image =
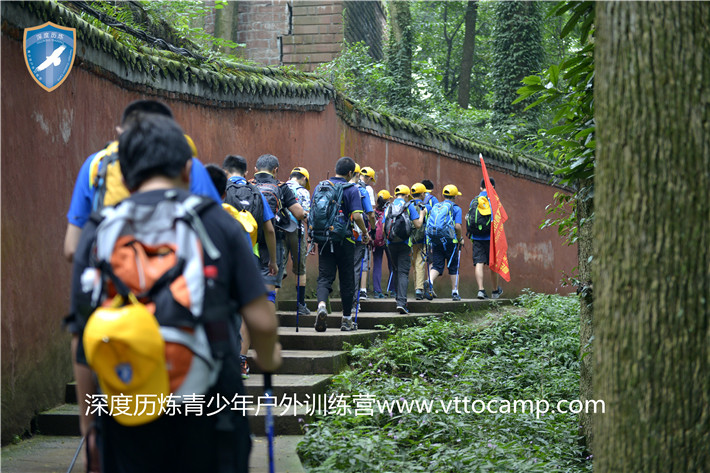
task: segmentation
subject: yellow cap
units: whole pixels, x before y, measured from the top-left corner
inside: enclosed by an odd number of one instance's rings
[[[396,187],[395,191],[395,195],[410,195],[410,190],[408,186],[404,185],[400,185]]]
[[[411,193],[414,194],[421,194],[426,192],[426,188],[423,184],[419,183],[415,183],[411,188]]]
[[[478,210],[481,215],[491,215],[492,211],[490,204],[490,203],[487,197],[479,196],[477,206]]]
[[[442,192],[444,196],[453,197],[460,195],[462,195],[454,184],[450,184],[446,186],[445,186]]]
[[[306,179],[306,184],[305,186],[307,190],[310,190],[310,183],[309,174],[306,168],[302,167],[294,167],[290,174],[297,173],[295,172],[300,173],[304,175]]]
[[[360,164],[355,163],[355,168],[354,173],[357,174],[361,173],[361,169],[359,165]]]
[[[90,317],[84,330],[83,341],[88,364],[97,375],[101,388],[108,397],[108,407],[119,406],[126,409],[112,412],[114,419],[122,425],[133,426],[145,424],[159,417],[161,412],[160,401],[170,394],[169,378],[166,366],[165,343],[155,316],[131,295],[131,303],[122,307],[103,307],[96,310]],[[121,303],[123,298],[118,295],[114,302]],[[120,395],[120,402],[114,403],[113,398]]]
[[[391,198],[391,195],[389,191],[385,189],[381,190],[380,190],[377,195],[378,197],[382,197],[383,199],[387,200]]]
[[[192,157],[196,157],[198,156],[196,146],[194,142],[190,136],[186,134],[185,135],[186,141],[187,141],[191,149],[192,153]]]
[[[361,174],[365,176],[369,177],[373,179],[373,181],[376,181],[375,176],[375,172],[373,168],[369,167],[363,167],[361,170]]]

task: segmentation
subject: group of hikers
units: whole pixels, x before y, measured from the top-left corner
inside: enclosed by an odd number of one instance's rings
[[[397,185],[392,196],[385,188],[375,195],[376,173],[372,167],[361,167],[350,157],[342,157],[335,163],[334,176],[311,187],[311,177],[305,166],[292,168],[287,182],[278,181],[279,158],[267,153],[254,162],[255,174],[248,180],[248,161],[240,155],[228,155],[220,166],[200,163],[193,140],[178,126],[169,107],[159,101],[139,100],[127,105],[117,129],[118,139],[87,158],[79,171],[68,215],[64,252],[73,265],[70,315],[64,320],[73,337],[72,347],[78,399],[85,401],[100,393],[113,414],[109,416],[95,415],[96,409],[80,409],[80,428],[86,440],[87,471],[119,472],[164,471],[247,471],[251,443],[244,414],[228,408],[213,416],[196,415],[166,416],[141,404],[148,395],[180,404],[180,396],[200,396],[228,400],[243,392],[243,379],[250,375],[246,352],[253,347],[260,370],[271,373],[282,364],[275,305],[290,257],[296,281],[297,314],[311,314],[305,299],[307,257],[318,257],[316,332],[326,332],[329,298],[337,275],[342,303],[341,331],[357,330],[356,316],[360,301],[368,298],[368,273],[372,273],[372,298],[395,297],[398,312],[408,314],[407,295],[410,268],[414,268],[415,299],[434,299],[434,284],[447,268],[452,282],[452,300],[461,300],[458,290],[459,261],[466,236],[471,239],[479,300],[488,298],[483,286],[484,265],[488,264],[492,212],[483,181],[465,216],[455,199],[462,195],[453,183],[443,187],[441,202],[434,195],[432,181],[425,179],[411,186]],[[385,255],[391,274],[383,291],[382,270]],[[502,292],[495,274],[491,297],[498,298]]]

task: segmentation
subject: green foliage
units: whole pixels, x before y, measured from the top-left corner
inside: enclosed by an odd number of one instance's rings
[[[593,98],[594,64],[594,42],[588,39],[593,36],[594,12],[594,2],[560,2],[552,14],[560,16],[569,13],[570,17],[560,33],[566,36],[574,31],[578,31],[581,48],[569,58],[557,65],[553,65],[538,76],[529,76],[524,79],[524,86],[519,89],[517,102],[535,99],[526,109],[530,109],[542,105],[549,107],[553,114],[553,127],[539,130],[537,139],[533,144],[534,148],[557,162],[559,169],[556,173],[564,184],[577,187],[573,199],[561,193],[555,195],[555,204],[548,206],[549,217],[542,226],[557,226],[560,234],[566,236],[570,244],[577,241],[578,227],[587,222],[578,220],[576,202],[593,199],[593,184],[595,157],[595,130]]]
[[[130,27],[161,39],[179,48],[184,48],[209,60],[226,60],[247,63],[244,59],[232,54],[227,54],[221,51],[227,49],[235,51],[244,45],[206,33],[204,26],[206,17],[227,5],[227,0],[216,0],[213,8],[203,1],[143,1],[134,2],[90,2],[91,8],[109,16]],[[141,48],[154,46],[102,22],[82,11],[82,18],[98,28],[108,32],[116,39],[137,51],[141,51]]]
[[[386,76],[391,78],[387,93],[388,105],[395,114],[408,117],[413,100],[412,93],[412,73],[413,31],[409,1],[394,1],[387,3],[389,14],[389,38],[385,54]]]
[[[507,400],[526,399],[571,400],[577,398],[579,377],[578,304],[576,298],[527,294],[517,301],[518,307],[489,315],[485,321],[460,318],[431,319],[421,326],[404,329],[368,349],[356,347],[350,352],[355,360],[353,369],[336,376],[331,394],[349,396],[370,394],[377,400],[440,400],[439,408],[427,413],[411,412],[402,409],[381,413],[376,408],[374,415],[329,415],[307,427],[306,437],[297,450],[310,472],[356,472],[367,471],[390,472],[523,471],[538,472],[561,471],[576,472],[591,471],[591,462],[584,458],[578,442],[576,415],[551,413],[537,417],[529,413],[468,414],[460,403],[458,414],[454,412],[454,399]],[[447,402],[450,413],[444,412]]]
[[[529,130],[537,130],[539,114],[537,110],[524,112],[524,104],[515,104],[516,92],[524,78],[532,73],[538,72],[542,67],[544,56],[541,27],[542,23],[541,9],[537,2],[507,1],[496,4],[496,24],[493,43],[493,90],[494,94],[492,124],[497,128],[505,129],[513,123],[520,123],[520,118],[524,119],[525,127]],[[512,122],[511,114],[520,115]]]

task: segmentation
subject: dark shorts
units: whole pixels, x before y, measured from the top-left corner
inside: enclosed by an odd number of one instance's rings
[[[290,255],[292,263],[292,269],[293,273],[302,276],[306,274],[307,240],[307,236],[302,236],[300,240],[300,257],[299,254],[299,242],[298,231],[295,232],[287,233],[284,241],[285,243],[285,256],[284,267],[288,262],[288,256]]]
[[[269,259],[269,252],[265,243],[263,244],[260,243],[259,250],[260,255],[259,259],[261,272],[264,280],[264,284],[268,285],[272,285],[277,288],[281,288],[281,282],[285,271],[286,263],[284,256],[284,240],[277,237],[276,240],[276,252],[277,254],[276,263],[278,267],[278,273],[274,276],[270,276],[268,267]]]
[[[478,264],[482,264],[489,265],[490,240],[472,240],[472,257],[474,265]]]
[[[432,264],[432,269],[438,272],[439,274],[443,274],[445,267],[448,267],[449,275],[455,275],[458,273],[459,263],[459,258],[457,246],[451,241],[444,243],[438,242],[432,243],[429,250],[428,262]]]

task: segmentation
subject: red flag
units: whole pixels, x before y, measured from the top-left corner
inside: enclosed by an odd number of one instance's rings
[[[508,247],[503,224],[507,221],[508,217],[497,194],[490,181],[482,155],[479,154],[486,189],[489,200],[491,204],[492,219],[492,232],[490,244],[489,266],[495,272],[508,282],[510,281],[510,273],[507,255],[507,249]]]

